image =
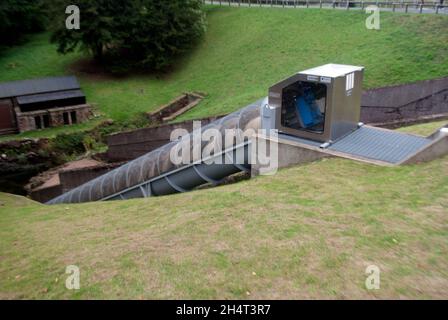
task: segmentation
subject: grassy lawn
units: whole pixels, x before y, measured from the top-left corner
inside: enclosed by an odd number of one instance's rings
[[[274,176],[262,176],[235,184],[170,196],[91,204],[45,206],[17,196],[0,194],[0,298],[237,298],[447,298],[448,292],[448,156],[425,164],[386,168],[335,158],[281,170]],[[365,290],[365,268],[373,263],[381,269],[381,289],[374,291]],[[74,264],[81,270],[81,289],[76,291],[65,290],[65,267]],[[406,129],[411,132],[425,132],[441,126],[437,122],[431,129],[428,124]]]
[[[63,56],[56,54],[55,46],[48,43],[48,34],[37,35],[28,43],[0,54],[0,81],[6,81],[74,73],[78,75],[89,102],[93,103],[108,117],[118,120],[125,120],[140,112],[152,110],[186,91],[199,91],[207,94],[206,99],[196,108],[178,119],[181,120],[231,112],[265,95],[270,85],[300,70],[331,62],[347,64],[364,65],[366,69],[364,86],[368,88],[446,76],[448,70],[448,17],[431,15],[409,15],[381,12],[381,31],[367,30],[364,25],[366,14],[357,11],[349,12],[337,10],[293,10],[262,8],[226,8],[208,7],[208,31],[204,40],[194,51],[177,63],[175,69],[164,75],[137,75],[115,78],[106,75],[86,73],[75,67],[84,56],[79,53]],[[52,130],[46,130],[31,136],[50,135]]]
[[[428,136],[434,132],[435,130],[440,128],[448,124],[448,120],[442,120],[440,121],[432,122],[415,125],[404,127],[398,128],[397,131],[408,133],[417,134],[423,136]]]

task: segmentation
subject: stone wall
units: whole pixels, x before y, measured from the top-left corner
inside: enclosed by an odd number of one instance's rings
[[[17,121],[19,131],[22,132],[39,129],[36,123],[36,117],[39,117],[41,122],[41,128],[46,128],[44,117],[48,117],[48,126],[51,127],[60,126],[66,124],[70,125],[76,123],[81,123],[87,121],[91,117],[92,113],[90,105],[86,104],[78,105],[34,111],[26,112],[21,112],[19,108],[16,105],[15,110]],[[75,122],[71,115],[72,111],[76,113],[76,120]],[[64,113],[67,114],[65,122],[64,118]]]

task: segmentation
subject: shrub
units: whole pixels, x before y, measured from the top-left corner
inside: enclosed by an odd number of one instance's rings
[[[64,6],[69,5],[71,1],[59,0],[56,23],[52,36],[52,41],[58,43],[58,52],[65,53],[82,48],[87,49],[96,60],[100,61],[113,70],[125,71],[135,68],[142,68],[159,70],[167,67],[173,63],[174,59],[191,48],[205,32],[205,18],[201,0],[171,0],[167,1],[153,0],[119,0],[115,1],[103,0],[78,0],[77,4],[80,10],[80,30],[67,30],[65,26],[65,11]]]
[[[61,134],[54,138],[52,142],[51,150],[57,154],[65,154],[69,156],[81,154],[86,151],[84,144],[84,140],[85,134],[84,132],[75,132],[77,133],[65,134]]]
[[[18,42],[24,34],[43,30],[47,20],[46,2],[43,0],[0,0],[0,46],[5,46],[14,44]]]

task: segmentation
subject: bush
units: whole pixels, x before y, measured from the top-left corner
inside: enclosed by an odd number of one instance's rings
[[[137,68],[160,70],[171,65],[176,57],[190,49],[205,32],[205,15],[202,9],[202,0],[171,0],[167,1],[153,0],[123,0],[119,1],[99,0],[81,0],[77,1],[81,17],[79,30],[67,30],[65,26],[65,11],[64,6],[69,5],[71,1],[59,0],[57,19],[52,36],[52,41],[58,43],[58,52],[65,53],[82,48],[87,49],[95,59],[102,62],[112,69],[122,71]]]
[[[86,150],[84,144],[85,132],[75,132],[77,133],[65,134],[61,134],[57,136],[52,140],[52,144],[51,149],[54,152],[59,155],[63,155],[64,154],[69,156],[83,154]]]
[[[24,34],[43,30],[45,25],[47,22],[47,17],[46,2],[43,0],[0,0],[0,46],[6,46],[16,44]]]

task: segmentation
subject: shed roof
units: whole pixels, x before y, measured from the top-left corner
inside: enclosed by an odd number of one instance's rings
[[[20,105],[34,103],[49,101],[61,100],[73,98],[78,98],[83,97],[85,96],[81,90],[70,90],[66,91],[62,91],[46,93],[37,94],[17,97],[17,101]]]
[[[80,89],[80,86],[75,76],[64,76],[62,77],[53,77],[36,79],[16,81],[0,83],[0,98],[5,98],[36,94],[43,93],[68,90]]]

